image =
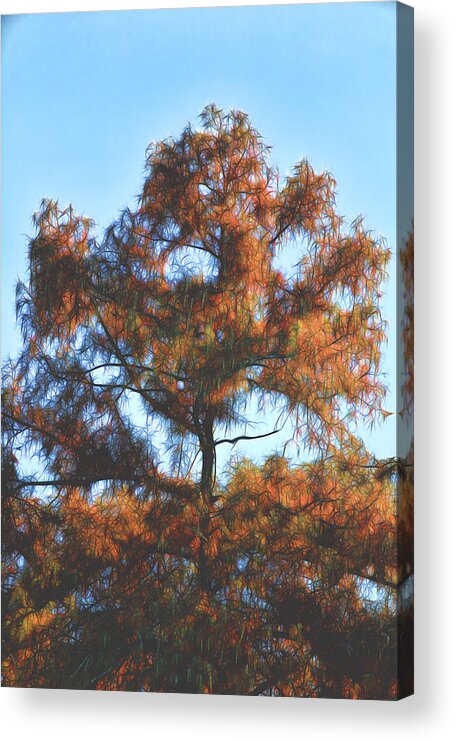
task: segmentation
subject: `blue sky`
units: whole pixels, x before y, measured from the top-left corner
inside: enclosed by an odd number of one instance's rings
[[[95,219],[100,233],[124,206],[131,205],[142,184],[145,149],[150,142],[179,132],[188,121],[194,123],[206,104],[214,100],[220,107],[244,109],[272,148],[272,158],[284,176],[300,158],[307,157],[316,170],[329,169],[337,181],[339,210],[349,221],[362,213],[368,225],[395,250],[396,216],[395,45],[396,41],[395,2],[194,9],[22,15],[2,17],[2,137],[3,145],[2,358],[16,354],[20,344],[14,316],[14,286],[17,278],[26,276],[26,235],[32,233],[31,217],[43,197],[58,198],[62,206],[71,202],[77,211]],[[395,282],[393,265],[382,312],[391,325],[383,364],[391,391],[384,407],[395,410]],[[395,450],[394,416],[372,433],[362,431],[366,444],[379,456],[392,456]]]

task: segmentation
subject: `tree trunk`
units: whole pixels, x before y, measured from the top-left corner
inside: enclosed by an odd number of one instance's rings
[[[199,529],[199,543],[198,564],[200,584],[201,589],[205,592],[210,592],[212,584],[209,561],[207,555],[207,548],[209,539],[210,517],[213,500],[214,472],[215,458],[215,448],[213,434],[213,424],[210,420],[203,429],[203,434],[200,439],[202,454],[202,469],[200,483],[200,506]]]

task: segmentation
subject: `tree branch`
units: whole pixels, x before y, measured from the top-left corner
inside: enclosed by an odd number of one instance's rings
[[[245,435],[241,435],[231,439],[228,438],[217,440],[214,443],[215,446],[224,443],[229,443],[235,445],[238,441],[243,440],[252,440],[264,438],[271,436],[282,430],[282,428],[279,428],[264,434],[251,436]]]

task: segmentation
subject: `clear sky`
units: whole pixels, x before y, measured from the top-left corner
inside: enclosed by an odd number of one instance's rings
[[[2,358],[16,354],[20,344],[14,316],[14,286],[18,277],[26,277],[26,235],[32,234],[31,217],[43,197],[57,198],[62,206],[68,204],[96,220],[100,234],[123,207],[133,204],[142,184],[145,148],[152,141],[178,134],[189,120],[196,125],[198,115],[207,103],[245,110],[272,149],[272,158],[284,176],[300,158],[307,157],[316,170],[329,169],[337,181],[339,210],[350,221],[361,213],[372,231],[384,237],[395,253],[396,204],[396,6],[394,2],[220,8],[23,15],[2,17],[2,139],[3,143]],[[393,262],[382,313],[391,324],[383,368],[391,391],[384,408],[395,410],[395,283]],[[368,447],[379,456],[395,455],[394,416],[382,426],[362,434]],[[263,453],[256,443],[244,453]]]

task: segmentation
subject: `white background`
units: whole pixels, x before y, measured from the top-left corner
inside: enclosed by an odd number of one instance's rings
[[[455,244],[454,140],[455,0],[413,0],[415,11],[415,106],[416,348],[416,695],[399,703],[115,693],[0,689],[0,723],[4,738],[15,742],[57,739],[68,741],[151,739],[222,742],[226,740],[288,740],[308,738],[323,742],[330,740],[441,740],[453,739],[455,696],[455,608],[454,563],[455,523],[454,448]],[[240,4],[234,0],[224,2],[169,0],[141,2],[70,0],[0,0],[1,13]]]

